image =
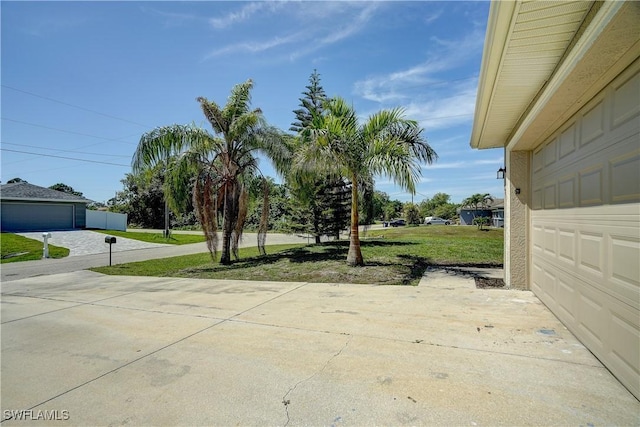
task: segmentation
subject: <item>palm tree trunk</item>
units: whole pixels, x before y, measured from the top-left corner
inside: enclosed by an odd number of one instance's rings
[[[224,265],[227,265],[231,263],[231,241],[233,225],[232,212],[233,204],[231,199],[233,196],[233,192],[229,187],[230,183],[226,183],[225,186],[224,197],[223,218],[222,249],[220,263]]]
[[[165,193],[164,212],[164,237],[168,239],[169,237],[169,211],[168,202],[166,194]]]
[[[364,265],[363,257],[361,251],[359,236],[359,227],[358,198],[358,186],[357,177],[353,173],[352,180],[352,192],[351,215],[351,220],[350,243],[347,258],[347,264],[354,266],[360,266]]]

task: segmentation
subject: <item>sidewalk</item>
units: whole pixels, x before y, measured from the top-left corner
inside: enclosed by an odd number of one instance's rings
[[[59,415],[55,425],[278,425],[282,426],[443,425],[447,426],[518,425],[632,426],[640,424],[640,404],[530,291],[476,289],[471,277],[438,269],[428,271],[418,287],[236,281],[109,276],[83,271],[2,283],[2,416],[32,417],[44,414]],[[3,425],[25,425],[24,421],[8,420]]]

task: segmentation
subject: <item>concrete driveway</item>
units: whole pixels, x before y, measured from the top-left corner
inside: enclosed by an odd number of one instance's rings
[[[58,419],[42,425],[465,425],[639,425],[640,403],[594,358],[530,292],[475,289],[473,279],[445,271],[428,271],[418,287],[232,281],[106,276],[86,271],[23,279],[2,284],[2,414],[6,425],[26,424],[15,419]]]
[[[70,249],[69,256],[78,256],[105,253],[109,252],[109,244],[105,243],[105,234],[87,230],[73,230],[69,231],[50,231],[51,236],[48,240],[49,244]],[[116,243],[112,245],[111,252],[120,252],[139,249],[144,249],[164,247],[170,245],[155,243],[149,243],[121,237],[117,237]],[[26,233],[15,233],[22,236],[43,242],[42,232],[28,232]]]

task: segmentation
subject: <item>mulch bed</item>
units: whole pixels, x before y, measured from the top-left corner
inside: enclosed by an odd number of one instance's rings
[[[504,288],[505,284],[503,280],[504,279],[494,278],[475,277],[476,287],[482,289],[489,289],[493,288],[495,289]]]

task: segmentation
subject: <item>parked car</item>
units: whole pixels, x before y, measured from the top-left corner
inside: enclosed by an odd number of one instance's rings
[[[390,222],[390,225],[393,227],[403,226],[406,225],[405,220],[403,219],[395,219]]]
[[[449,225],[452,223],[448,220],[447,220],[437,217],[426,217],[424,223],[426,225]]]

